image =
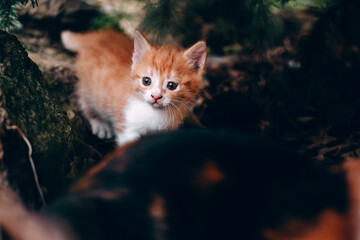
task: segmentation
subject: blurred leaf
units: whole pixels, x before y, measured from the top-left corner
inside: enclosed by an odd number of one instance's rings
[[[90,27],[93,29],[98,29],[96,30],[102,29],[100,30],[108,29],[112,29],[123,32],[119,24],[120,21],[125,18],[129,18],[131,16],[124,14],[126,13],[118,12],[113,12],[115,13],[107,14],[102,14],[98,16],[93,19]]]
[[[241,52],[242,49],[243,51],[243,46],[239,44],[235,43],[237,44],[228,45],[223,47],[223,49],[224,53],[229,54],[235,54]]]

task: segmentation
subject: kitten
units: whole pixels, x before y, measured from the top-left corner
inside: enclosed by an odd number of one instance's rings
[[[359,182],[358,171],[354,171],[350,178],[338,173],[329,173],[327,169],[290,151],[252,137],[226,132],[197,130],[183,131],[179,130],[145,137],[141,140],[118,149],[109,155],[70,188],[70,192],[50,205],[41,215],[25,211],[22,205],[12,199],[17,197],[0,187],[0,224],[13,240],[50,240],[98,240],[102,239],[143,240],[208,240],[231,239],[272,240],[346,240],[359,239],[357,235],[351,236],[351,232],[358,227],[356,216],[358,202],[348,204],[346,183],[354,181],[352,194],[359,197]]]
[[[92,132],[100,138],[110,138],[114,128],[118,145],[122,145],[149,133],[167,130],[176,129],[182,122],[186,114],[191,108],[202,85],[206,56],[206,42],[200,41],[186,50],[180,50],[170,45],[160,46],[151,46],[149,41],[136,29],[133,42],[129,37],[113,31],[93,32],[82,34],[76,34],[68,31],[62,32],[62,42],[67,49],[78,53],[76,64],[77,75],[79,79],[76,90],[81,111],[91,124]]]

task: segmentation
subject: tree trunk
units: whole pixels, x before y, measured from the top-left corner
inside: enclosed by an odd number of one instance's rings
[[[27,53],[15,36],[13,36],[3,31],[0,32],[0,106],[4,114],[1,134],[4,155],[2,164],[3,170],[6,170],[10,184],[17,188],[21,195],[28,204],[37,205],[39,198],[38,191],[31,189],[33,184],[27,181],[34,181],[33,172],[29,172],[28,153],[29,147],[24,143],[25,139],[15,130],[10,130],[10,125],[16,125],[19,129],[30,142],[32,150],[32,155],[38,172],[40,184],[45,192],[45,197],[51,200],[58,194],[64,185],[64,169],[65,163],[69,161],[71,153],[73,149],[73,142],[76,129],[71,128],[72,124],[66,114],[61,109],[56,101],[50,98],[49,91],[42,75],[36,64],[29,59]],[[26,194],[26,192],[31,192],[34,194]]]

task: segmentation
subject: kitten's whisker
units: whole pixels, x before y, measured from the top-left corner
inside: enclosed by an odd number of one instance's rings
[[[180,109],[180,107],[173,103],[172,103],[174,107],[174,109],[178,111],[181,117],[182,120],[184,116],[183,113],[182,109]]]
[[[168,110],[168,114],[173,125],[175,120],[174,116],[172,103],[170,103],[169,108],[166,110]]]
[[[170,107],[172,108],[169,108],[170,117],[173,124],[175,124],[175,120],[176,118],[175,114],[173,110],[174,108],[172,103],[169,104],[171,104]]]
[[[191,111],[191,105],[189,105],[185,103],[178,100],[177,100],[173,101],[173,102],[181,107],[183,107],[186,113],[189,111]]]

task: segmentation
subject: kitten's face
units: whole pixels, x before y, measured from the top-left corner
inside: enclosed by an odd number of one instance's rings
[[[155,67],[150,66],[149,65],[147,69],[143,69],[136,74],[136,88],[137,92],[143,100],[151,105],[156,108],[162,108],[177,103],[177,101],[191,101],[195,96],[193,94],[186,96],[184,94],[187,90],[183,83],[182,79],[178,77],[176,73],[172,71],[168,71],[164,73],[160,72],[160,70]]]
[[[135,90],[143,100],[155,108],[162,109],[169,107],[172,108],[188,108],[193,104],[198,93],[202,85],[202,77],[204,69],[204,65],[206,56],[206,46],[204,42],[200,42],[196,44],[191,48],[185,51],[181,51],[171,46],[152,47],[140,33],[137,37],[135,36],[135,46],[133,58],[132,72],[135,79]]]

